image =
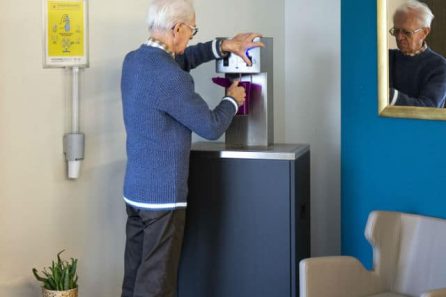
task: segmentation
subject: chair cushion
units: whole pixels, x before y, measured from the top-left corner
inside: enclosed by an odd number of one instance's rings
[[[415,215],[403,214],[401,218],[400,249],[394,282],[391,288],[395,291],[412,296],[418,296],[425,292],[433,289],[445,287],[446,279],[446,272],[445,268],[446,264],[445,250],[446,246],[446,220]]]
[[[378,294],[374,295],[370,295],[366,297],[408,297],[410,296],[395,293],[391,292],[387,292]]]

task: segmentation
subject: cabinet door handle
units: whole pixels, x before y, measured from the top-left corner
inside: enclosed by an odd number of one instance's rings
[[[307,209],[306,204],[301,204],[300,209],[300,219],[304,219],[306,217]]]

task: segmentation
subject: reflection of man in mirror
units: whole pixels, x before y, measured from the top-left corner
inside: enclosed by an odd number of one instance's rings
[[[393,18],[394,27],[388,32],[395,37],[398,49],[393,49],[389,51],[390,84],[390,94],[389,99],[391,105],[419,106],[428,107],[443,107],[445,102],[446,94],[446,59],[428,47],[425,40],[430,31],[431,23],[434,16],[429,8],[426,4],[413,0],[409,0],[397,8]]]

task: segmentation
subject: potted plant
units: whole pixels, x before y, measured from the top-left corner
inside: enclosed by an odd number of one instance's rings
[[[78,277],[76,273],[77,265],[77,259],[71,258],[70,262],[62,260],[60,256],[64,250],[61,250],[57,255],[57,261],[52,261],[52,266],[45,268],[40,272],[44,275],[40,276],[36,268],[33,268],[32,271],[37,280],[43,282],[42,293],[44,297],[78,297],[78,284],[77,286]]]

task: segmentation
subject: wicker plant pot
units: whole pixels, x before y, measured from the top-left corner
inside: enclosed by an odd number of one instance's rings
[[[78,288],[75,288],[70,290],[62,291],[56,291],[48,290],[44,288],[42,288],[42,293],[43,297],[78,297]]]

